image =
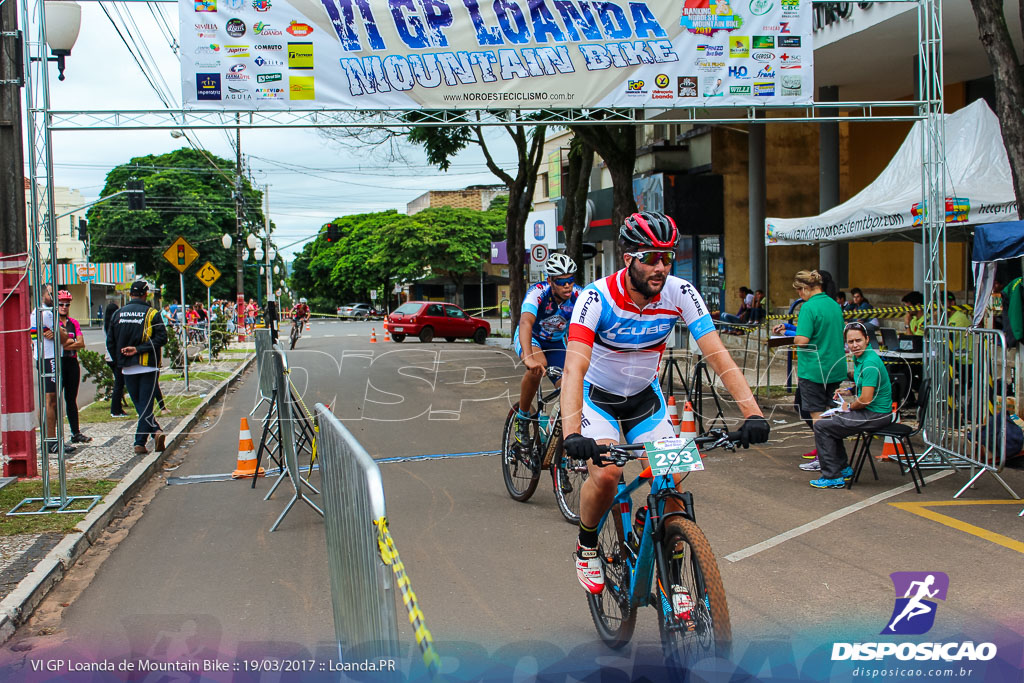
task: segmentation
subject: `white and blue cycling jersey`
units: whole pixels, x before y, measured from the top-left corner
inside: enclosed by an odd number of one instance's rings
[[[694,286],[684,279],[668,275],[663,290],[641,309],[632,300],[626,290],[626,268],[586,286],[575,304],[567,340],[582,342],[592,347],[592,357],[584,381],[613,394],[625,397],[635,395],[650,386],[656,379],[662,352],[677,320],[681,318],[688,326],[691,336],[696,340],[714,331],[714,324],[704,300]]]
[[[560,303],[556,301],[551,285],[545,281],[532,286],[527,290],[521,309],[521,313],[529,313],[535,316],[531,337],[541,342],[563,342],[567,333],[574,306],[583,289],[578,285],[574,285],[572,291],[566,300]]]

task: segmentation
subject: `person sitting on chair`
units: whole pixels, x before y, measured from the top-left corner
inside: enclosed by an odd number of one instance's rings
[[[869,347],[867,329],[863,323],[854,321],[846,326],[844,335],[847,346],[854,357],[854,390],[836,391],[835,398],[843,401],[841,410],[814,423],[813,429],[818,457],[816,461],[821,471],[820,478],[810,481],[811,486],[817,488],[843,488],[854,473],[849,463],[843,442],[846,437],[865,432],[870,432],[890,424],[893,419],[891,382],[883,361],[874,350]],[[813,463],[807,463],[800,468],[810,470]]]

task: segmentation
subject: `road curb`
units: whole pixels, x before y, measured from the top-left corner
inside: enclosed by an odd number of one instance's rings
[[[168,434],[165,450],[161,452],[152,452],[134,467],[76,527],[81,531],[65,536],[0,603],[0,645],[6,642],[21,624],[26,622],[53,587],[60,582],[69,570],[106,528],[114,517],[162,465],[167,456],[183,441],[199,419],[202,412],[224,395],[227,391],[253,363],[256,357],[253,353],[230,376],[222,382]]]

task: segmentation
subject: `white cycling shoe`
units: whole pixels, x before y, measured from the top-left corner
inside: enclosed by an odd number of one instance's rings
[[[605,583],[602,563],[598,555],[597,549],[585,547],[577,543],[576,562],[577,577],[581,585],[590,593],[596,595],[603,591]]]

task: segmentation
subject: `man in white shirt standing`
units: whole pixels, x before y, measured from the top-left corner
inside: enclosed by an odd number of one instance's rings
[[[56,325],[51,285],[47,284],[42,287],[42,306],[30,312],[30,333],[33,343],[33,356],[37,357],[37,344],[42,343],[44,369],[43,374],[46,410],[46,439],[52,442],[48,447],[50,453],[57,453],[59,449],[56,440],[57,411],[56,374],[59,370],[57,366],[58,359],[55,350],[54,337],[59,339],[62,349],[67,337],[67,330],[62,326]],[[72,454],[76,450],[69,442],[64,449],[65,454]]]

